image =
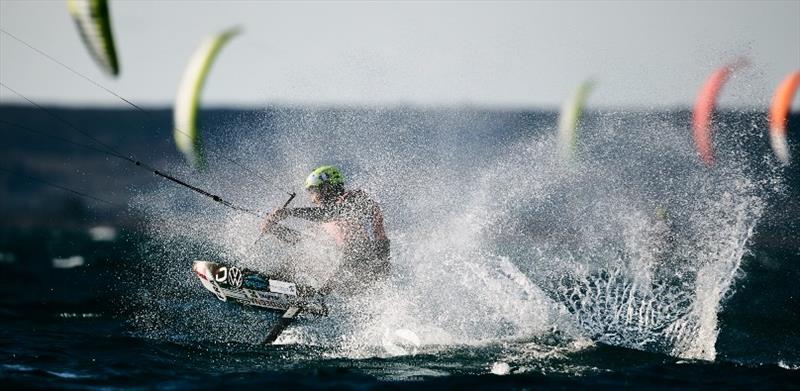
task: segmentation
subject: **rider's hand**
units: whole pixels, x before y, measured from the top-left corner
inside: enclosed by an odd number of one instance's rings
[[[277,209],[268,214],[264,219],[261,224],[261,231],[265,232],[267,231],[278,222],[284,219],[288,216],[288,210],[284,208],[280,208],[282,209]]]

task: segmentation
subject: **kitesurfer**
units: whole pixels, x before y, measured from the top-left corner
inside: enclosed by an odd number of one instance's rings
[[[276,223],[288,217],[294,217],[320,223],[341,250],[342,259],[339,267],[327,284],[321,289],[324,293],[335,289],[338,293],[350,294],[386,277],[390,268],[390,242],[386,234],[381,207],[363,190],[345,190],[345,182],[340,170],[333,166],[327,165],[316,168],[311,172],[305,181],[305,187],[314,207],[284,208],[274,210],[262,221],[261,231],[273,234],[281,240],[291,244],[296,243],[301,239],[297,232]]]

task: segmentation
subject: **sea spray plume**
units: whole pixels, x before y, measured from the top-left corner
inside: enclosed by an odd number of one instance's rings
[[[586,117],[584,132],[586,158],[578,164],[564,164],[556,152],[554,132],[541,117],[530,139],[507,129],[508,115],[460,110],[368,110],[280,109],[247,122],[229,124],[238,129],[252,129],[252,134],[241,133],[230,154],[271,169],[277,181],[298,184],[315,163],[336,159],[358,187],[366,187],[381,200],[392,245],[393,280],[386,286],[354,298],[330,298],[330,318],[299,323],[281,342],[322,344],[334,356],[357,357],[384,356],[383,340],[388,330],[408,329],[418,335],[422,354],[454,346],[537,339],[557,330],[567,339],[584,335],[609,344],[697,358],[713,358],[717,315],[724,296],[730,292],[747,238],[760,213],[761,197],[745,164],[727,159],[711,172],[692,163],[695,152],[673,116],[617,113]],[[266,271],[287,259],[310,280],[321,279],[338,262],[322,239],[296,249],[268,241],[259,250],[246,250],[257,233],[257,220],[220,210],[206,211],[196,200],[166,187],[143,193],[137,207],[148,208],[152,217],[152,251],[144,263],[150,269],[175,277],[144,290],[185,292],[194,300],[178,302],[164,294],[140,316],[163,336],[188,341],[207,338],[212,329],[221,329],[213,338],[257,342],[255,328],[270,324],[269,318],[250,323],[249,315],[230,310],[207,295],[188,272],[193,256],[208,256]],[[247,187],[202,174],[203,186],[231,188],[231,197],[255,197]],[[670,244],[665,246],[664,230],[656,229],[658,206],[669,211]],[[264,204],[282,203],[282,199],[262,199]],[[186,306],[197,312],[186,316]]]
[[[770,144],[775,155],[784,166],[790,164],[790,153],[787,138],[787,133],[786,129],[793,98],[800,84],[800,70],[789,74],[781,83],[775,92],[770,106],[769,117],[769,126]]]
[[[712,119],[719,94],[733,72],[747,65],[748,61],[744,58],[740,58],[714,71],[708,78],[701,89],[695,102],[693,113],[693,136],[698,153],[704,163],[710,166],[714,164],[715,160],[713,142],[713,128]]]

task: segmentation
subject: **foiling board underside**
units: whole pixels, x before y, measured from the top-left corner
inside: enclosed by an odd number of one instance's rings
[[[309,287],[299,286],[295,283],[273,279],[264,274],[247,269],[241,269],[235,266],[228,266],[212,262],[199,260],[194,262],[192,269],[204,287],[211,292],[221,301],[229,301],[250,306],[258,307],[278,312],[283,312],[293,307],[302,309],[303,313],[320,316],[327,316],[327,309],[322,296]]]

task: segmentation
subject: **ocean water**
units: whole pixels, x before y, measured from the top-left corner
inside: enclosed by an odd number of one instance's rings
[[[217,388],[221,387],[404,388],[656,387],[661,388],[797,388],[800,365],[800,238],[797,234],[800,187],[797,166],[779,167],[769,150],[765,112],[724,110],[716,118],[717,165],[707,168],[692,149],[689,111],[590,111],[582,124],[577,156],[568,160],[557,153],[555,111],[494,111],[473,109],[280,107],[254,110],[208,110],[203,119],[209,167],[199,172],[188,168],[172,145],[168,110],[49,109],[63,119],[124,152],[236,204],[265,212],[283,204],[291,190],[299,193],[294,206],[310,204],[300,188],[307,171],[325,162],[341,166],[350,186],[362,188],[381,201],[392,243],[393,275],[386,284],[350,297],[329,296],[329,317],[301,317],[272,347],[258,344],[278,315],[222,302],[204,290],[190,270],[194,259],[216,260],[267,271],[284,270],[307,284],[320,284],[337,266],[332,243],[313,225],[290,221],[306,238],[298,247],[288,247],[269,237],[258,241],[258,219],[227,208],[121,160],[30,132],[53,134],[83,144],[92,142],[36,108],[0,106],[4,139],[0,194],[0,271],[6,280],[0,287],[0,376],[6,385],[30,388]],[[800,116],[790,117],[791,147],[797,149]],[[52,187],[52,183],[99,198],[103,203]]]

